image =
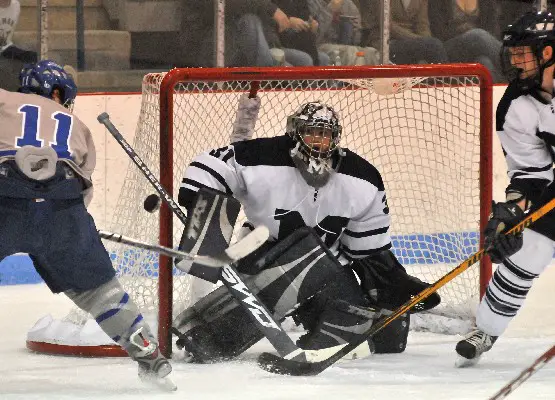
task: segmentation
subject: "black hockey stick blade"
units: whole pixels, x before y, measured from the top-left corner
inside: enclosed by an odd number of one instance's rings
[[[362,343],[388,325],[395,319],[409,311],[410,309],[459,275],[471,266],[483,258],[487,253],[482,249],[472,255],[439,279],[433,284],[425,289],[398,308],[389,316],[378,319],[367,331],[362,334],[360,339],[349,343],[343,347],[326,359],[315,363],[307,363],[285,359],[269,353],[263,353],[259,356],[258,361],[259,366],[266,371],[282,375],[303,376],[317,375],[356,348]],[[521,232],[543,216],[555,208],[555,198],[554,198],[537,210],[528,215],[526,218],[509,230],[506,234],[512,234]]]

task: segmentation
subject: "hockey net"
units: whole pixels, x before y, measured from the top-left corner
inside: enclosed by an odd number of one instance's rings
[[[331,105],[339,112],[343,127],[342,146],[353,150],[376,166],[384,179],[392,219],[390,231],[393,239],[393,251],[409,272],[428,282],[434,282],[477,250],[480,242],[480,225],[487,221],[491,199],[491,142],[492,124],[491,79],[482,65],[437,65],[313,68],[225,69],[175,69],[168,73],[150,74],[144,77],[140,118],[132,141],[134,149],[175,198],[185,169],[194,156],[205,150],[222,147],[228,144],[240,95],[246,93],[257,94],[261,99],[261,106],[253,137],[269,137],[284,134],[286,119],[301,103],[319,100]],[[172,317],[190,304],[194,289],[193,279],[172,268],[167,259],[152,253],[107,243],[114,265],[125,288],[158,329],[160,345],[167,351],[171,346],[169,330]],[[154,191],[137,167],[130,163],[113,218],[112,230],[140,240],[171,246],[178,243],[183,226],[165,207],[152,215],[143,210],[143,199]],[[43,320],[29,333],[28,346],[34,350],[89,355],[118,355],[122,352],[104,335],[98,336],[98,326],[88,316],[76,311],[63,320],[64,327]],[[442,304],[433,311],[434,315],[471,324],[480,294],[490,277],[491,267],[485,259],[480,266],[474,266],[440,290]],[[447,324],[427,317],[413,325],[423,329],[451,331]],[[59,334],[70,326],[71,334]],[[69,346],[63,344],[69,336]]]

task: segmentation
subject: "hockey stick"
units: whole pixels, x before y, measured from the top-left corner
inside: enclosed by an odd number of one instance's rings
[[[262,353],[259,357],[258,362],[261,368],[267,371],[278,374],[299,376],[312,375],[316,375],[320,373],[340,359],[366,340],[388,325],[394,320],[408,311],[414,306],[442,287],[484,257],[486,252],[482,249],[472,255],[433,284],[425,289],[398,308],[390,315],[385,318],[380,319],[361,335],[359,340],[349,343],[327,359],[314,363],[300,362],[291,360],[287,360],[270,353]],[[555,198],[554,198],[537,210],[532,213],[519,223],[507,232],[506,234],[519,233],[553,209],[555,206]]]
[[[249,254],[255,250],[267,240],[269,236],[269,232],[266,227],[262,226],[254,230],[241,240],[228,248],[221,254],[216,256],[207,256],[192,254],[162,246],[151,244],[108,231],[98,230],[98,233],[101,238],[114,242],[127,244],[137,248],[148,250],[171,257],[184,259],[188,260],[211,267],[222,267],[230,263],[233,263]],[[180,268],[178,264],[176,267],[186,272],[186,270]]]
[[[487,400],[500,400],[505,398],[529,378],[535,373],[547,364],[551,359],[555,357],[555,345],[548,350],[538,358],[527,368],[522,371],[517,377],[512,380],[493,396]]]
[[[97,120],[104,125],[136,165],[159,194],[161,198],[165,200],[168,205],[182,222],[186,221],[186,215],[170,196],[144,162],[137,154],[132,147],[112,123],[108,114],[105,112],[98,115]]]
[[[233,263],[228,263],[222,268],[221,279],[223,283],[230,292],[238,301],[241,306],[247,311],[260,330],[278,352],[281,355],[289,359],[306,360],[305,352],[297,347],[261,301],[243,281],[240,277]],[[164,200],[170,209],[175,213],[182,223],[186,225],[186,215],[153,174],[148,167],[136,153],[118,130],[112,123],[107,113],[102,113],[97,118],[100,123],[104,125],[112,135],[118,142],[160,195],[160,198]]]

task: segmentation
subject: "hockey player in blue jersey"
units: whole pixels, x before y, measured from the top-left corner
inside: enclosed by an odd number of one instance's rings
[[[186,170],[179,194],[179,202],[193,216],[206,198],[204,192],[206,188],[227,194],[229,202],[238,201],[243,207],[249,226],[265,225],[270,229],[271,240],[254,254],[239,261],[237,269],[254,288],[262,302],[273,312],[277,321],[290,315],[308,331],[297,342],[301,348],[314,350],[334,347],[354,340],[380,316],[395,308],[425,288],[426,284],[408,275],[390,250],[389,222],[390,218],[383,181],[377,169],[367,161],[350,150],[340,147],[342,131],[339,117],[332,107],[319,102],[302,104],[288,119],[285,136],[240,141],[223,148],[208,151],[196,157]],[[174,324],[183,334],[179,342],[197,361],[206,362],[234,357],[263,337],[225,288],[221,287],[203,298],[175,319]],[[410,318],[405,314],[358,349],[357,358],[373,352],[381,353],[402,352],[405,348]],[[419,305],[420,309],[430,309],[439,303],[439,296],[435,294]]]
[[[504,31],[502,57],[509,84],[498,105],[496,117],[496,129],[505,154],[510,182],[506,190],[506,201],[494,204],[492,215],[484,231],[486,247],[493,263],[499,264],[478,307],[476,322],[477,328],[455,346],[460,357],[456,364],[461,367],[474,365],[485,351],[489,351],[495,342],[503,333],[524,302],[533,282],[551,262],[555,249],[555,212],[548,213],[520,235],[501,235],[523,218],[525,211],[537,209],[554,197],[555,193],[553,165],[555,150],[555,119],[553,98],[554,88],[555,50],[555,17],[549,12],[526,13]]]
[[[156,341],[137,306],[118,282],[109,256],[100,239],[92,218],[85,207],[92,194],[91,175],[95,167],[96,153],[90,130],[70,111],[78,90],[73,80],[62,67],[51,61],[44,60],[32,65],[26,65],[20,75],[21,86],[18,93],[0,90],[0,113],[2,124],[0,137],[0,260],[14,253],[28,253],[36,269],[53,293],[63,292],[81,309],[91,314],[106,334],[123,347],[139,365],[139,376],[144,380],[162,384],[165,388],[176,389],[168,376],[172,367],[159,351]]]

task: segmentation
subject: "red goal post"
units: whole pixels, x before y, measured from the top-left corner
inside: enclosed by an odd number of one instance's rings
[[[339,112],[343,129],[342,144],[366,158],[377,167],[384,179],[392,216],[391,231],[395,253],[411,273],[433,282],[474,252],[482,243],[481,231],[490,215],[492,194],[492,135],[493,125],[492,80],[486,68],[479,64],[439,64],[433,65],[314,67],[174,69],[164,74],[149,74],[144,78],[141,111],[133,143],[134,149],[159,178],[169,194],[175,198],[185,169],[194,156],[203,151],[228,145],[239,97],[243,93],[259,94],[262,103],[253,137],[284,135],[286,118],[303,102],[319,99],[331,105]],[[165,354],[171,353],[171,320],[191,299],[191,280],[176,273],[168,257],[141,258],[129,263],[129,250],[108,246],[123,285],[145,313],[155,311],[160,347]],[[183,227],[164,203],[160,210],[159,219],[142,211],[142,202],[153,190],[134,165],[130,164],[113,220],[112,230],[145,241],[159,241],[159,245],[171,247],[177,244]],[[471,319],[473,311],[491,276],[491,263],[484,259],[479,270],[468,271],[440,292],[445,303],[439,314]],[[91,355],[122,355],[121,348],[107,344],[80,354]],[[28,340],[28,347],[45,352],[43,344]],[[47,352],[59,353],[46,342]]]

